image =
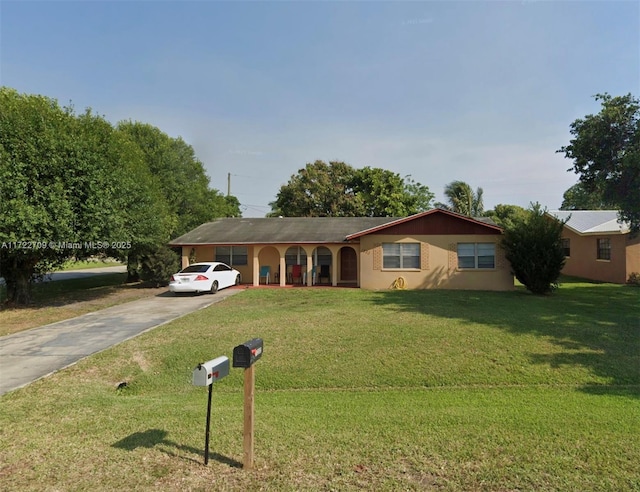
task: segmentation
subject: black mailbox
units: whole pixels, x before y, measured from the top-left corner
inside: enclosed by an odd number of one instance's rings
[[[255,338],[233,348],[233,367],[247,368],[251,366],[262,356],[263,350],[263,340],[260,338]]]

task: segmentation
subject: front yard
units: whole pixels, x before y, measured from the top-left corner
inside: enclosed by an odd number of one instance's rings
[[[434,490],[640,490],[640,291],[630,286],[577,283],[564,284],[555,296],[535,297],[521,290],[505,293],[437,291],[370,292],[356,289],[251,289],[83,361],[70,368],[0,398],[0,487],[4,490]],[[210,463],[203,466],[206,389],[191,385],[191,373],[197,363],[225,354],[231,359],[233,346],[253,337],[264,338],[264,355],[256,365],[256,454],[254,471],[242,469],[242,369],[236,369],[214,386]],[[127,388],[115,389],[124,380]]]

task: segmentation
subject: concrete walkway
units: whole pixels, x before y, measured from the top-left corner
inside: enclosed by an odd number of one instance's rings
[[[0,395],[27,385],[34,381],[71,365],[84,358],[190,313],[208,306],[244,290],[243,288],[233,287],[219,291],[215,295],[209,294],[192,296],[175,296],[169,291],[154,297],[137,300],[63,321],[24,331],[0,338]]]

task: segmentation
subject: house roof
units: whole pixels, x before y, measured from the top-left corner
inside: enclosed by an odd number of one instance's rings
[[[169,245],[173,246],[220,245],[275,244],[287,243],[292,244],[334,244],[352,240],[368,234],[391,230],[397,231],[407,223],[420,223],[419,219],[429,216],[446,218],[455,222],[467,224],[477,230],[489,229],[493,233],[500,233],[501,229],[488,218],[476,219],[440,209],[433,209],[428,211],[402,218],[384,217],[295,217],[273,218],[222,218],[203,224],[195,229],[171,241]],[[446,233],[441,227],[438,233]]]
[[[503,230],[494,223],[492,219],[487,217],[474,218],[450,211],[437,208],[406,217],[395,219],[390,222],[352,233],[345,238],[351,240],[369,234],[379,232],[425,217],[433,215],[443,215],[468,224],[475,224],[476,226],[487,227],[495,233]]]
[[[229,245],[258,244],[296,243],[300,244],[311,243],[339,243],[344,242],[347,235],[359,231],[376,227],[397,219],[389,217],[285,217],[281,218],[222,218],[203,224],[195,229],[173,240],[169,244],[173,246],[189,246],[207,244],[225,244]]]
[[[567,220],[565,226],[574,232],[581,235],[598,234],[624,234],[629,232],[629,224],[618,221],[618,212],[614,210],[553,210],[546,213],[561,220]]]

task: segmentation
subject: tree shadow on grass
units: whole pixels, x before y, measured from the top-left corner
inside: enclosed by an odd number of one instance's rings
[[[172,449],[202,456],[204,455],[204,450],[179,444],[167,439],[168,432],[160,429],[150,429],[143,432],[136,432],[128,436],[113,444],[112,447],[132,451],[138,448],[152,448],[156,447],[166,454],[176,457],[178,455],[170,449]],[[242,468],[242,463],[218,453],[210,453],[208,458],[235,468]],[[199,461],[192,458],[186,458],[192,461]]]
[[[640,289],[631,286],[608,284],[593,284],[569,279],[551,296],[537,296],[520,289],[510,292],[425,290],[380,292],[375,295],[374,302],[389,308],[494,326],[514,334],[539,336],[556,345],[560,350],[547,354],[530,353],[529,357],[532,363],[556,367],[571,366],[588,368],[593,374],[607,380],[608,384],[585,384],[580,390],[590,394],[612,394],[636,398],[640,398]]]
[[[111,273],[102,275],[87,275],[86,277],[35,283],[32,287],[32,302],[27,305],[15,305],[6,303],[6,290],[4,286],[0,287],[0,308],[11,309],[26,309],[56,307],[63,307],[81,302],[96,301],[129,291],[139,291],[148,290],[150,296],[154,294],[159,290],[154,284],[139,282],[126,284],[126,273]]]

